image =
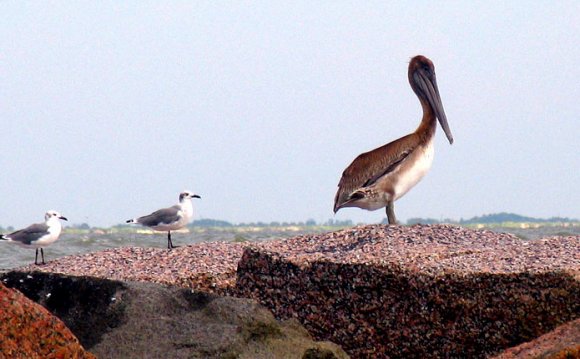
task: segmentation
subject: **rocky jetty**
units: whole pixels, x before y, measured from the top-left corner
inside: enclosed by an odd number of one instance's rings
[[[126,281],[154,282],[188,289],[169,288],[155,311],[165,317],[169,306],[178,304],[178,318],[183,318],[201,304],[190,304],[191,290],[230,296],[226,298],[211,297],[214,303],[234,297],[255,299],[272,311],[279,320],[299,321],[315,339],[338,343],[353,358],[425,358],[458,357],[485,358],[534,339],[580,317],[580,236],[556,237],[526,241],[511,235],[445,225],[388,226],[368,225],[333,232],[300,236],[288,239],[249,243],[203,243],[177,248],[171,251],[154,248],[119,248],[59,259],[41,267],[31,266],[19,270],[35,270],[78,276],[88,276]],[[63,319],[89,351],[94,351],[108,337],[113,323],[125,323],[115,318],[116,310],[88,317],[114,318],[110,322],[100,322],[106,330],[98,337],[99,329],[88,334],[95,338],[95,343],[86,345],[79,318]],[[110,298],[130,298],[140,284],[105,281],[100,285],[98,281],[86,286],[102,285],[99,308],[117,308]],[[326,355],[326,350],[309,347],[308,352],[297,349],[298,355]],[[85,287],[76,285],[69,295],[73,297]],[[36,288],[37,298],[41,303],[46,293]],[[242,338],[234,347],[247,347],[249,343]],[[184,336],[172,343],[188,343]],[[65,314],[49,308],[61,318]],[[122,318],[133,317],[124,310]],[[213,349],[204,349],[208,353],[218,353]],[[19,273],[35,277],[40,274]],[[123,343],[109,342],[112,347]],[[340,357],[340,352],[333,352],[335,357]],[[184,345],[191,348],[199,344]]]

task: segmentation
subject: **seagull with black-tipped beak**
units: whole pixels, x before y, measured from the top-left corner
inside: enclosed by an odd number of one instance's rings
[[[0,240],[5,240],[5,241],[17,244],[23,247],[36,249],[35,261],[35,265],[39,265],[38,260],[38,253],[40,248],[40,251],[42,260],[41,264],[45,264],[43,248],[55,242],[59,237],[62,230],[62,226],[60,220],[68,220],[58,212],[53,210],[48,210],[45,215],[45,222],[33,224],[23,229],[10,233],[11,234],[0,235]]]
[[[172,244],[171,237],[171,231],[180,229],[184,227],[189,223],[193,216],[193,209],[192,198],[201,198],[200,196],[188,191],[182,191],[179,196],[179,203],[171,207],[160,209],[148,215],[143,216],[127,220],[126,223],[133,224],[140,224],[158,231],[168,231],[168,249],[170,250],[177,247]]]

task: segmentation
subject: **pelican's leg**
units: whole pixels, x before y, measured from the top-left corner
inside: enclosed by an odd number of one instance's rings
[[[38,255],[38,248],[36,248],[35,259],[35,265],[38,265],[37,259]]]
[[[386,212],[388,220],[389,225],[395,225],[398,223],[397,222],[394,210],[394,202],[391,201],[390,203],[389,201],[386,207]]]

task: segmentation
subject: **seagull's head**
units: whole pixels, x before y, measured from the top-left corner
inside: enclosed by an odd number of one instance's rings
[[[58,212],[54,210],[50,210],[46,212],[45,216],[45,220],[48,220],[54,217],[58,219],[60,219],[68,221],[69,220]]]
[[[202,198],[198,195],[193,193],[193,192],[185,190],[186,191],[181,192],[179,198],[180,203],[186,199],[199,198]]]

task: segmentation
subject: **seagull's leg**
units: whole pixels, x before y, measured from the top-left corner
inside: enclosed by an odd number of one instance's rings
[[[179,247],[180,246],[174,246],[171,240],[170,230],[169,232],[168,230],[168,249],[170,249],[171,251],[171,249]]]
[[[388,220],[389,225],[395,225],[398,223],[397,222],[394,210],[394,203],[393,201],[389,201],[386,207],[386,212]]]
[[[45,262],[43,250],[42,246],[40,249],[41,251],[42,263],[44,266]]]
[[[38,248],[36,248],[35,259],[35,265],[38,265],[37,259],[38,255]]]

